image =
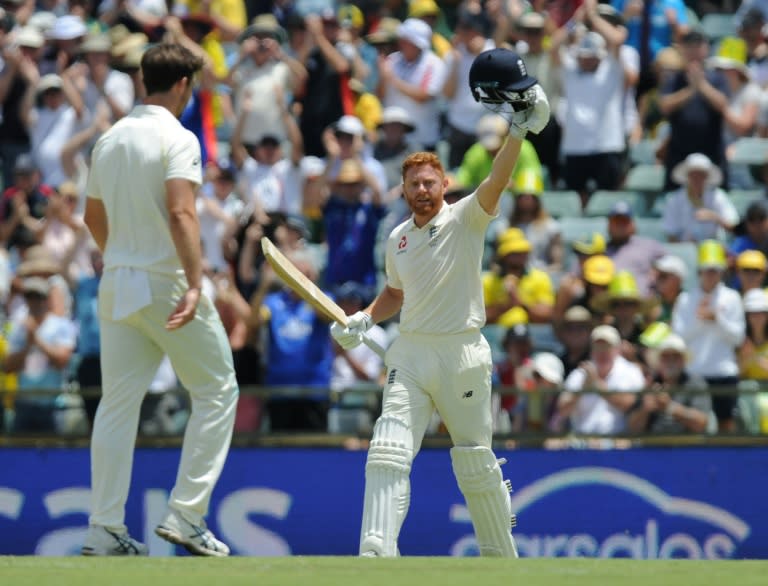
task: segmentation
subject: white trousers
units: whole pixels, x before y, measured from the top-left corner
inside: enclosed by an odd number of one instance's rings
[[[453,443],[458,446],[491,446],[493,430],[491,400],[492,357],[489,345],[478,330],[449,336],[435,336],[404,334],[399,336],[388,351],[386,358],[388,376],[383,395],[382,415],[389,415],[404,421],[411,431],[415,458],[433,413],[436,408],[450,435]]]
[[[215,308],[207,297],[202,296],[194,319],[179,330],[167,331],[164,324],[187,286],[184,278],[150,274],[151,304],[119,321],[112,320],[116,286],[113,272],[103,274],[99,290],[99,306],[101,349],[102,395],[95,419],[91,444],[92,512],[88,522],[118,529],[124,527],[125,505],[128,495],[141,403],[164,355],[168,355],[181,383],[190,395],[192,407],[183,442],[181,458],[169,505],[182,512],[189,521],[198,524],[207,513],[212,491],[220,475],[230,446],[238,395],[238,390],[228,338]]]

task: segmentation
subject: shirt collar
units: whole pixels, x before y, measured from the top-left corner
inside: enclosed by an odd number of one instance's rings
[[[441,226],[447,222],[450,215],[450,209],[451,205],[443,201],[440,211],[426,224],[422,228],[418,228],[415,224],[413,215],[412,213],[409,222],[408,231],[421,230],[427,230],[433,227],[437,227]]]

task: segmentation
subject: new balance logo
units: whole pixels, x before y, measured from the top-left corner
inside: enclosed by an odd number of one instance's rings
[[[462,396],[462,398],[471,398],[473,395],[473,391],[472,390],[465,392]]]
[[[396,370],[397,369],[391,369],[388,376],[387,384],[392,384],[395,382]]]

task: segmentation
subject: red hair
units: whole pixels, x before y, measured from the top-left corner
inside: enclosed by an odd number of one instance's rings
[[[409,169],[413,167],[424,165],[428,165],[434,168],[444,178],[445,172],[439,157],[435,153],[423,151],[421,152],[416,152],[408,156],[402,163],[402,178],[404,179]]]

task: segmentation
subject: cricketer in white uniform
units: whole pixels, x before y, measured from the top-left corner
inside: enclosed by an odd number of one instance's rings
[[[184,387],[190,392],[192,406],[176,480],[169,499],[169,509],[155,533],[199,555],[227,556],[229,549],[208,531],[202,518],[207,514],[211,494],[227,456],[233,429],[238,392],[230,346],[220,318],[211,301],[201,294],[202,269],[199,224],[195,210],[195,194],[202,180],[200,145],[193,134],[181,126],[177,117],[189,98],[201,60],[179,45],[161,44],[148,50],[141,61],[148,98],[106,132],[95,145],[87,188],[86,222],[104,255],[104,271],[98,295],[101,342],[102,394],[94,425],[91,446],[92,470],[92,508],[83,555],[145,555],[148,548],[130,537],[123,523],[142,399],[166,353]]]
[[[412,153],[403,164],[403,194],[413,216],[392,231],[386,246],[387,285],[368,308],[351,316],[347,327],[331,326],[333,337],[344,347],[355,347],[371,324],[384,320],[400,312],[400,335],[386,353],[388,376],[384,389],[382,413],[375,426],[366,464],[366,482],[360,548],[361,556],[398,556],[397,539],[409,506],[410,492],[409,473],[435,407],[441,416],[455,445],[451,450],[453,470],[469,509],[481,555],[514,557],[518,556],[510,528],[514,525],[509,495],[510,485],[504,479],[492,449],[491,384],[492,357],[490,347],[480,332],[485,316],[481,279],[481,262],[486,228],[497,212],[497,204],[517,160],[521,142],[527,131],[539,132],[549,119],[549,107],[542,89],[536,85],[536,99],[532,114],[523,122],[511,125],[510,136],[494,160],[492,171],[474,193],[452,205],[443,202],[447,183],[439,158],[431,153]]]

